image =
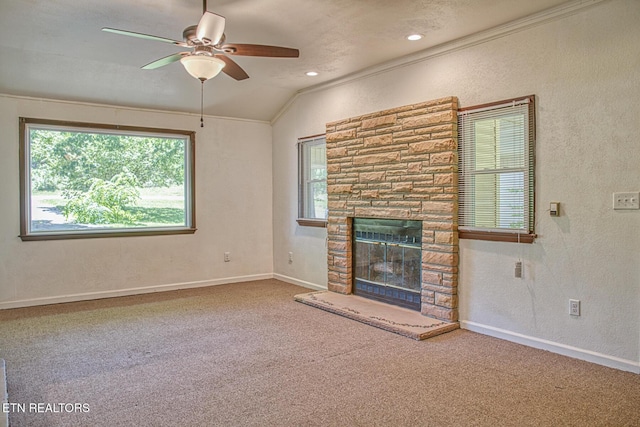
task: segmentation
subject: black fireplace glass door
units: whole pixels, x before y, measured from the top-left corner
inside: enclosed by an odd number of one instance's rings
[[[413,309],[420,310],[421,298],[421,221],[366,219],[354,218],[354,271],[355,275],[354,294]]]
[[[416,247],[399,245],[387,244],[387,255],[389,268],[386,283],[392,285],[420,292],[421,249]]]

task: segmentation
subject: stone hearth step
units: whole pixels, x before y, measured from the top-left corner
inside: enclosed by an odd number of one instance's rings
[[[318,308],[379,328],[418,340],[423,340],[427,338],[448,332],[459,328],[459,322],[448,322],[423,316],[419,312],[387,304],[353,295],[346,295],[329,291],[319,291],[295,295],[294,300]]]

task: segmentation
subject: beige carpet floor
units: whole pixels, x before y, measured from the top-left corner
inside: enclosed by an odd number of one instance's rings
[[[89,412],[53,413],[10,412],[11,427],[105,426],[640,426],[640,376],[572,359],[459,329],[420,342],[293,301],[295,296],[307,290],[274,279],[188,290],[22,309],[0,311],[0,358],[5,358],[9,401],[21,403],[79,403],[88,405]]]
[[[294,300],[318,308],[379,328],[415,339],[421,340],[454,330],[459,328],[459,322],[447,322],[434,319],[424,316],[416,311],[352,295],[347,295],[326,291],[320,291],[295,295]]]

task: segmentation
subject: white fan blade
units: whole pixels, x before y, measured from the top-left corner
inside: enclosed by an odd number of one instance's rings
[[[152,62],[142,67],[142,69],[155,69],[164,66],[168,65],[179,60],[183,57],[189,55],[189,52],[181,52],[176,54],[170,55]]]
[[[225,17],[207,11],[203,15],[197,27],[196,36],[204,45],[217,45],[223,36],[225,27]]]
[[[188,45],[184,42],[174,40],[162,37],[129,31],[125,30],[121,30],[112,28],[105,27],[101,29],[103,31],[127,36],[131,36],[135,37],[154,41],[158,41],[172,44],[184,47],[188,47]]]

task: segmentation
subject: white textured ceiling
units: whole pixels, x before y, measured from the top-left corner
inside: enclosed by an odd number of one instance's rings
[[[223,74],[205,83],[205,114],[270,121],[298,90],[343,77],[380,64],[519,19],[566,2],[560,0],[209,0],[208,9],[226,17],[226,42],[276,45],[299,48],[300,59],[233,57],[251,77],[247,80],[236,81]],[[176,111],[200,112],[200,82],[188,75],[179,62],[152,71],[139,68],[154,60],[183,50],[173,45],[101,32],[105,26],[181,40],[184,27],[197,24],[202,14],[202,2],[197,0],[0,0],[0,93]],[[419,42],[406,41],[405,36],[416,31],[426,36]],[[311,79],[304,74],[311,69],[321,74]]]

